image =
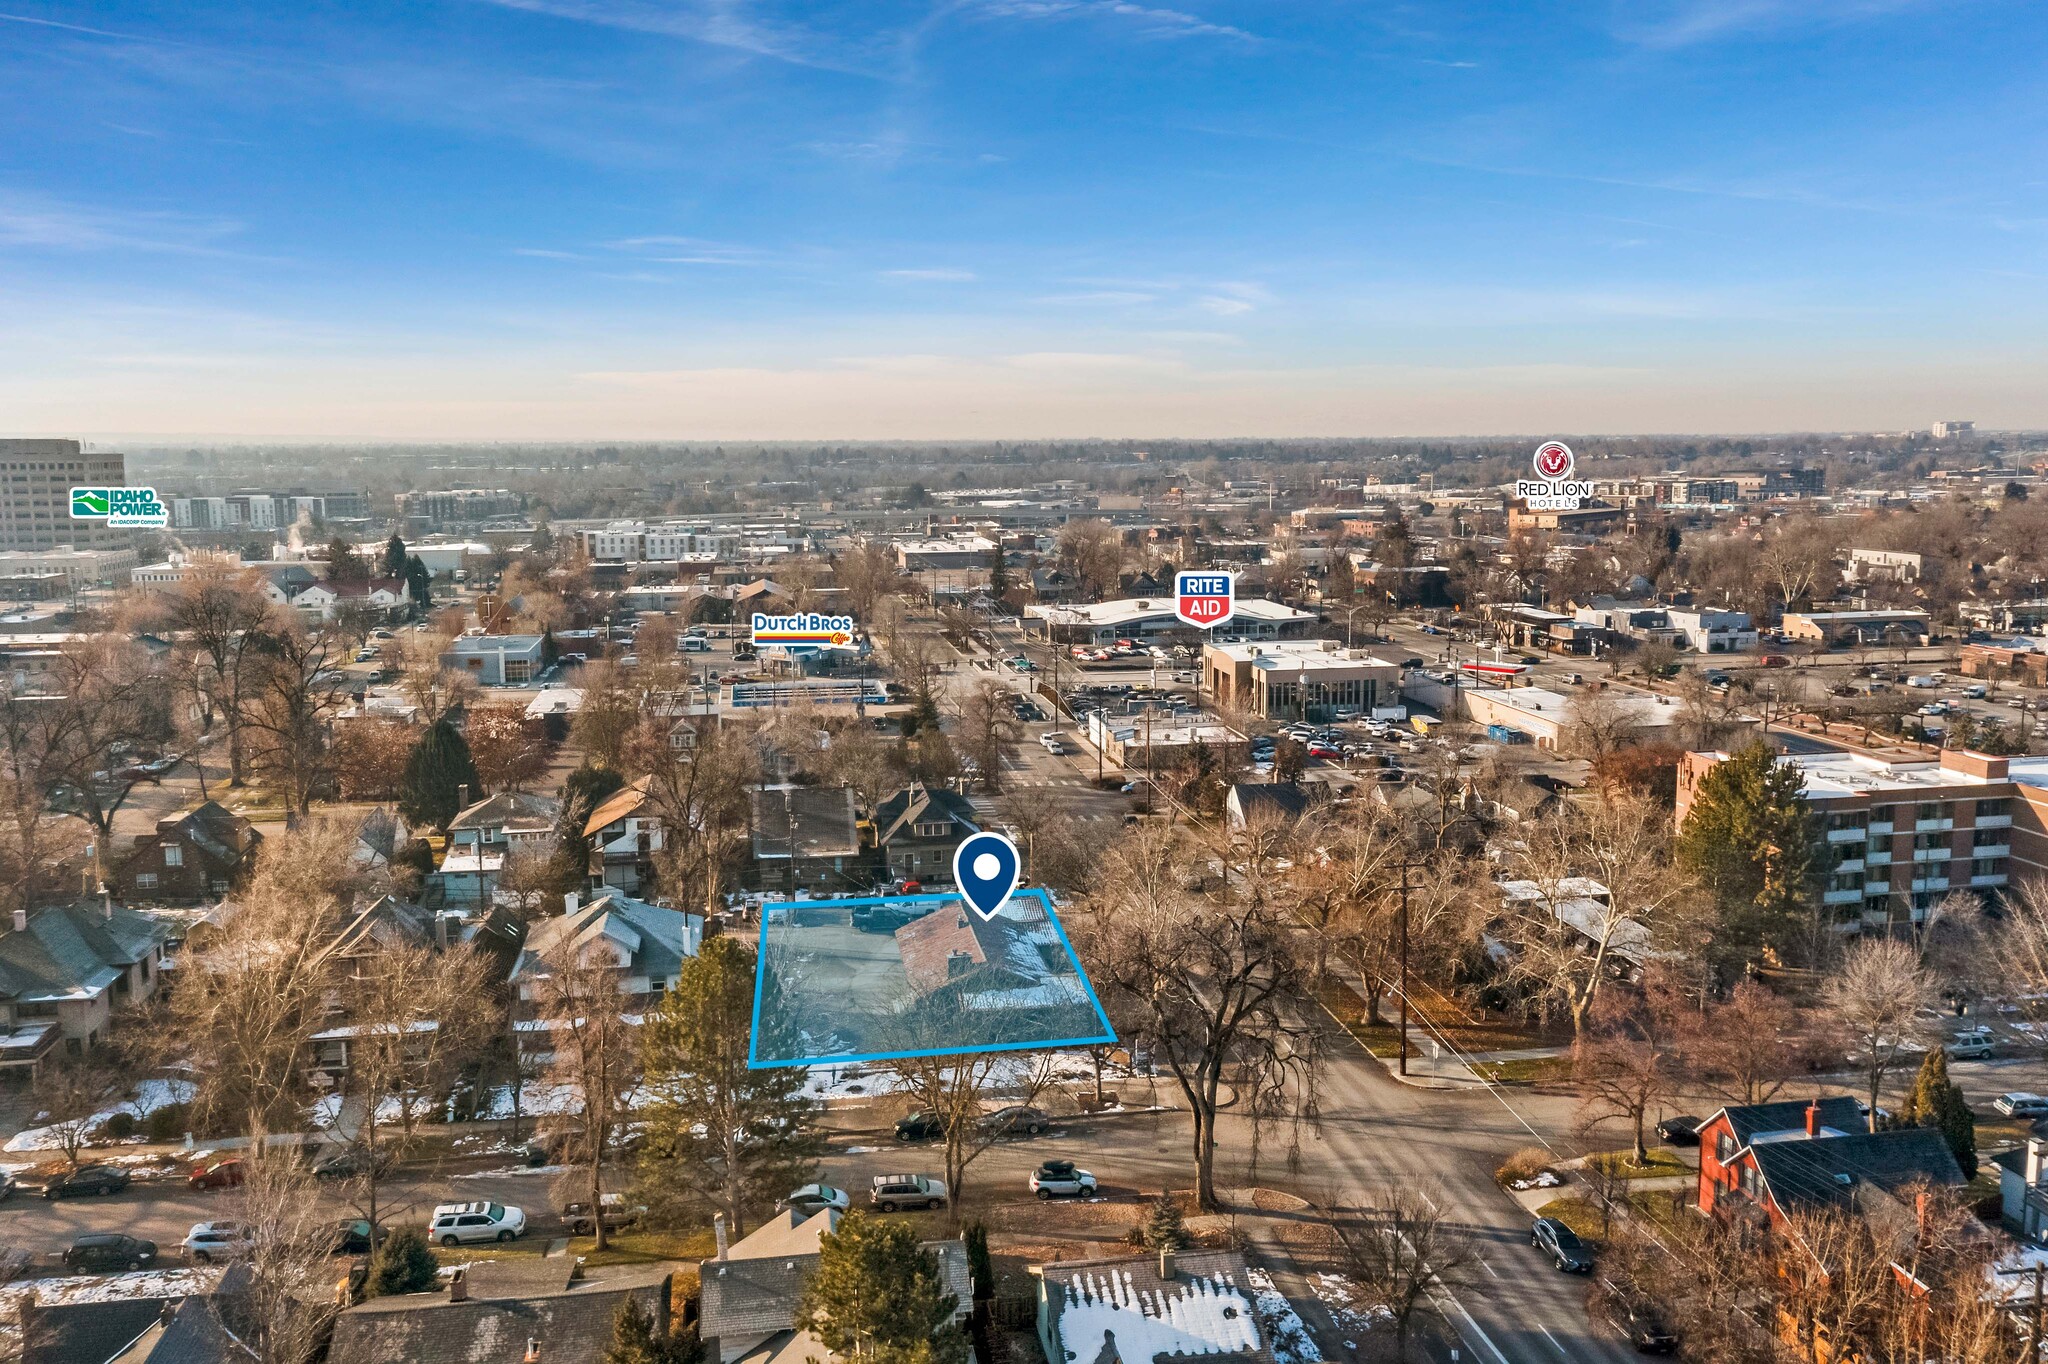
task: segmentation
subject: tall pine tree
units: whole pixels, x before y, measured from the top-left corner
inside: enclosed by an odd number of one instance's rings
[[[916,1230],[907,1222],[889,1221],[856,1209],[846,1215],[835,1232],[823,1238],[818,1265],[804,1292],[796,1319],[807,1322],[826,1348],[841,1359],[860,1359],[863,1364],[964,1364],[968,1357],[968,1337],[952,1319],[958,1300],[945,1290],[936,1257],[919,1245]]]
[[[438,1258],[422,1229],[416,1226],[400,1226],[375,1251],[370,1262],[365,1292],[368,1297],[393,1296],[425,1292],[438,1283]]]
[[[381,576],[389,578],[404,576],[407,560],[407,547],[399,534],[395,530],[386,543],[381,557],[380,566]]]
[[[641,1032],[642,1070],[653,1102],[643,1113],[646,1134],[639,1187],[650,1208],[676,1221],[700,1221],[704,1211],[723,1212],[735,1234],[743,1234],[755,1212],[813,1178],[823,1142],[814,1125],[815,1105],[802,1094],[803,1070],[748,1068],[756,976],[755,955],[742,940],[724,936],[708,939],[646,1018]],[[783,1048],[766,1038],[763,1054]],[[762,1019],[764,1030],[781,1026],[772,1018]]]
[[[445,715],[427,730],[415,744],[409,756],[402,781],[399,805],[401,813],[414,828],[444,829],[462,807],[464,786],[471,802],[481,798],[484,792],[465,739]]]
[[[667,1336],[657,1335],[653,1315],[639,1305],[638,1299],[629,1294],[614,1316],[612,1338],[599,1364],[701,1364],[704,1354],[701,1341],[695,1333],[673,1328]]]
[[[402,566],[402,575],[405,579],[411,601],[422,612],[432,606],[432,574],[416,554],[405,559]]]
[[[1974,1178],[1978,1167],[1974,1130],[1974,1116],[1960,1089],[1949,1076],[1946,1048],[1937,1045],[1930,1048],[1924,1058],[1901,1114],[1905,1124],[1939,1129],[1966,1178]]]
[[[1716,944],[1726,967],[1756,958],[1767,947],[1783,958],[1801,960],[1812,940],[1812,891],[1817,872],[1814,853],[1815,817],[1803,794],[1803,776],[1792,764],[1779,762],[1770,747],[1758,742],[1711,768],[1701,779],[1676,845],[1677,859],[1715,898],[1723,927]]]

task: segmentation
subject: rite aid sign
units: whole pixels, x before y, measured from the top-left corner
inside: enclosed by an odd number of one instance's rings
[[[1575,465],[1575,458],[1570,448],[1561,442],[1551,441],[1538,446],[1532,462],[1539,478],[1516,480],[1515,495],[1532,511],[1575,511],[1593,495],[1591,483],[1571,478]]]
[[[1209,628],[1225,624],[1234,615],[1234,576],[1231,572],[1185,571],[1177,573],[1175,581],[1175,615],[1180,621],[1197,628]]]

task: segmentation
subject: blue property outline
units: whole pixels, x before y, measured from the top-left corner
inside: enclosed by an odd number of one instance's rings
[[[1047,892],[1041,888],[1019,888],[1010,898],[1033,897],[1039,902],[1069,958],[1103,1030],[1100,1036],[1045,1040],[1022,1043],[996,1043],[962,1047],[821,1056],[789,1060],[758,1060],[757,1051],[768,961],[767,935],[772,910],[822,904],[848,908],[890,905],[958,902],[974,913],[973,906],[958,891],[927,894],[836,899],[790,900],[763,903],[757,954],[756,986],[749,1042],[748,1069],[770,1069],[858,1063],[962,1054],[1045,1050],[1072,1046],[1111,1045],[1119,1041]]]

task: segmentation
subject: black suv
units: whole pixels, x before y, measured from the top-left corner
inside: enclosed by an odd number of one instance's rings
[[[101,1165],[89,1165],[54,1177],[45,1184],[43,1195],[46,1199],[80,1196],[117,1194],[128,1187],[131,1178],[127,1172],[116,1167]]]
[[[1593,1304],[1595,1314],[1627,1339],[1640,1354],[1672,1354],[1680,1342],[1654,1304],[1632,1286],[1604,1279],[1597,1287]]]
[[[1531,1228],[1531,1244],[1551,1258],[1559,1270],[1570,1273],[1590,1273],[1593,1266],[1593,1255],[1589,1247],[1561,1220],[1546,1217],[1537,1219]]]
[[[117,1271],[141,1269],[155,1263],[158,1248],[155,1243],[122,1234],[90,1234],[79,1237],[62,1256],[64,1266],[74,1271]]]
[[[336,1224],[332,1254],[338,1255],[366,1255],[372,1252],[375,1244],[380,1244],[388,1238],[390,1229],[380,1224],[376,1227],[373,1239],[370,1221],[364,1219],[342,1219]]]
[[[910,907],[898,906],[862,906],[851,911],[851,926],[857,931],[869,933],[892,934],[921,916]]]

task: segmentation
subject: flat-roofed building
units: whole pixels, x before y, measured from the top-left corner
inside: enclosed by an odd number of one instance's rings
[[[1826,612],[1786,612],[1782,619],[1782,629],[1787,639],[1819,642],[1829,647],[1894,643],[1903,638],[1924,641],[1930,631],[1930,617],[1927,611],[1915,609],[1893,610],[1855,610]]]
[[[1360,649],[1344,649],[1336,641],[1302,640],[1208,645],[1203,654],[1203,691],[1216,705],[1270,720],[1329,720],[1338,709],[1365,715],[1377,706],[1399,704],[1401,670],[1398,664]]]
[[[71,515],[72,487],[126,487],[125,456],[118,453],[86,453],[75,439],[0,439],[0,550],[47,550],[66,544],[79,549],[116,548],[133,544],[135,532],[108,528],[104,519],[74,519]]]
[[[1203,633],[1177,619],[1174,597],[1166,595],[1152,598],[1135,598],[1088,604],[1027,606],[1024,613],[1055,643],[1106,645],[1122,639],[1151,642],[1170,635],[1194,638]],[[1307,634],[1318,623],[1318,615],[1266,600],[1237,598],[1231,620],[1205,633],[1214,640],[1298,638]]]
[[[1480,726],[1498,726],[1524,735],[1539,749],[1555,750],[1570,746],[1570,734],[1577,717],[1573,696],[1539,687],[1501,687],[1469,686],[1460,690],[1460,701],[1468,718]],[[1678,720],[1680,709],[1674,698],[1609,690],[1601,695],[1600,704],[1618,713],[1645,737],[1665,732]]]

